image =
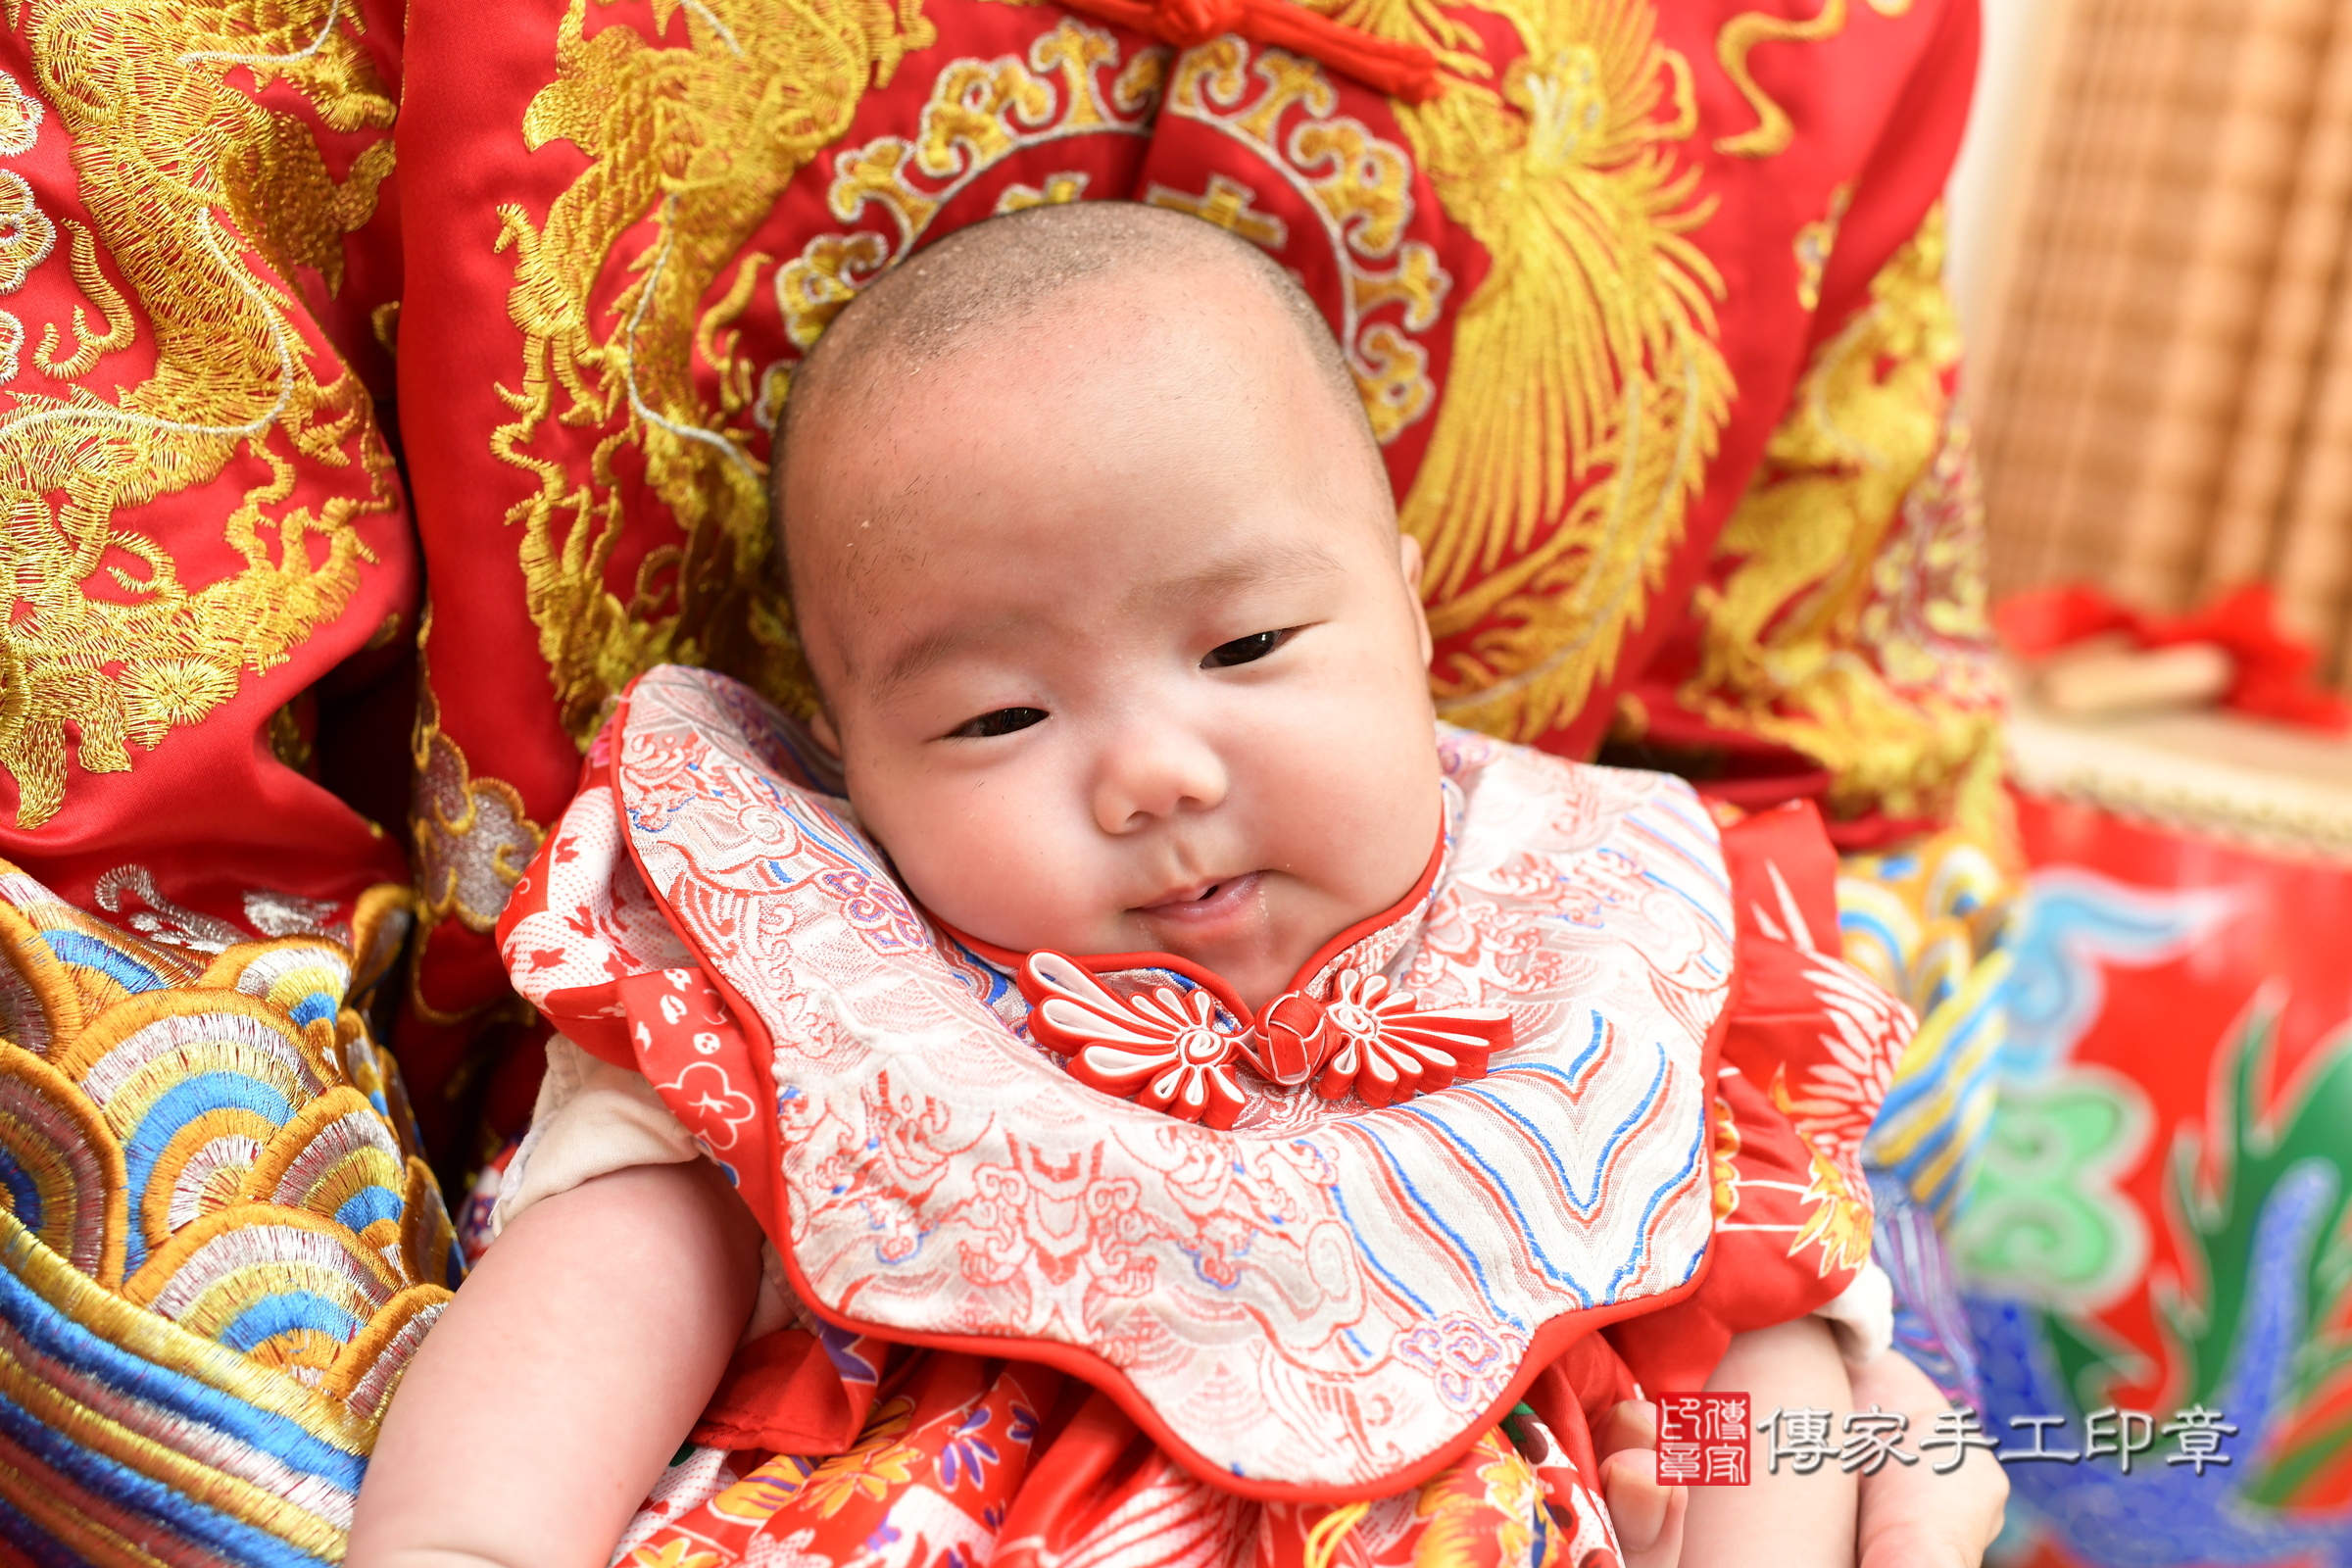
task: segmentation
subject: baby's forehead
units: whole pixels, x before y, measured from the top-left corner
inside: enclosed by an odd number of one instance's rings
[[[1345,368],[1318,365],[1313,340],[1276,293],[1197,268],[1122,266],[1086,277],[986,319],[845,314],[821,341],[816,382],[796,379],[788,409],[778,497],[795,608],[816,637],[833,642],[831,668],[865,666],[866,631],[896,618],[905,595],[971,603],[975,616],[994,612],[996,573],[968,579],[976,529],[1004,535],[994,556],[1046,579],[1133,549],[1136,505],[1196,487],[1203,470],[1250,469],[1265,489],[1347,488],[1348,511],[1389,531],[1383,554],[1393,556],[1395,516],[1381,461]],[[1038,511],[1088,513],[1092,523],[1041,551],[999,515],[974,523],[1007,486]],[[1286,548],[1273,539],[1200,565],[1228,582],[1267,575]],[[1326,476],[1359,469],[1365,484]]]
[[[1329,462],[1334,433],[1298,413],[1321,397],[1345,419],[1359,419],[1351,384],[1344,403],[1321,387],[1314,360],[1278,319],[1271,324],[1236,307],[1163,315],[1152,309],[1155,299],[1073,286],[1033,317],[981,324],[946,340],[910,341],[873,329],[845,347],[850,359],[828,366],[825,396],[789,428],[777,500],[792,553],[849,530],[899,536],[914,521],[937,526],[924,500],[1004,460],[1048,451],[1066,460],[1032,465],[1032,477],[1064,495],[1082,495],[1102,482],[1093,458],[1169,447],[1209,409],[1254,457],[1278,453],[1293,465]]]

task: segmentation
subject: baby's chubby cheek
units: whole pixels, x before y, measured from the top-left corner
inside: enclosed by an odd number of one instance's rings
[[[1269,859],[1348,906],[1347,920],[1368,918],[1404,894],[1426,866],[1442,817],[1441,767],[1426,701],[1414,686],[1392,692],[1369,686],[1317,706],[1311,720],[1302,716],[1292,744],[1265,748],[1254,759],[1252,783],[1270,808],[1260,814]]]
[[[860,819],[890,857],[903,886],[927,911],[962,933],[1017,952],[1049,947],[1081,954],[1116,946],[1115,909],[1097,887],[1101,874],[1042,804],[1000,789],[924,790],[900,788],[852,793]]]

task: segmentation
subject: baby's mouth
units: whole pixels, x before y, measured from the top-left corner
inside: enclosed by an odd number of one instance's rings
[[[1209,922],[1235,914],[1245,906],[1257,888],[1263,873],[1254,872],[1199,884],[1175,891],[1151,904],[1136,906],[1133,912],[1156,919],[1186,922]]]

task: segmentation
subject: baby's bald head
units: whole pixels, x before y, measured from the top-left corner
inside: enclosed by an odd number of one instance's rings
[[[795,434],[831,401],[914,387],[962,349],[1050,314],[1083,284],[1138,289],[1181,275],[1240,290],[1242,302],[1273,306],[1295,330],[1298,344],[1339,405],[1352,415],[1375,458],[1378,454],[1351,373],[1322,316],[1295,279],[1258,247],[1214,224],[1167,210],[1128,202],[1096,201],[1042,205],[967,226],[925,249],[871,283],[837,317],[793,374],[782,429],[779,470],[790,463]]]
[[[1065,406],[1074,441],[1116,438],[1117,415],[1144,412],[1089,406],[1121,379],[1119,360],[1152,360],[1163,367],[1161,417],[1183,417],[1185,405],[1201,399],[1312,398],[1333,439],[1311,461],[1377,488],[1386,523],[1394,525],[1383,466],[1351,373],[1321,314],[1291,275],[1253,244],[1188,215],[1131,203],[1101,201],[1041,206],[972,224],[927,248],[868,285],[833,321],[794,373],[776,447],[776,515],[805,633],[812,595],[830,595],[892,552],[901,558],[922,546],[894,527],[912,489],[938,482],[920,463],[868,473],[853,507],[818,471],[895,447],[894,411],[986,388],[979,403],[1047,402]],[[845,526],[859,530],[863,556],[837,538]],[[1277,393],[1268,379],[1298,383]]]

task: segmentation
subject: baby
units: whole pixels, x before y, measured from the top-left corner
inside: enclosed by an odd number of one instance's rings
[[[873,284],[838,318],[797,374],[777,451],[778,498],[798,630],[822,698],[812,734],[837,760],[858,821],[935,927],[1031,993],[1059,972],[1023,956],[1123,955],[1202,980],[1244,1021],[1299,988],[1310,957],[1422,898],[1450,810],[1428,691],[1418,544],[1398,533],[1389,481],[1343,357],[1304,293],[1256,249],[1196,220],[1122,203],[1018,213],[959,231]],[[752,1212],[646,1083],[557,1039],[532,1142],[507,1181],[501,1232],[418,1353],[390,1408],[359,1504],[349,1558],[355,1565],[604,1564],[744,1345],[784,1326],[799,1308]],[[1857,1556],[1856,1482],[1837,1468],[1688,1493],[1656,1486],[1646,1405],[1595,1406],[1592,1430],[1536,1434],[1518,1417],[1480,1450],[1596,1482],[1629,1563],[1843,1564]],[[1882,1403],[1926,1427],[1942,1400],[1898,1355],[1846,1367],[1824,1318],[1804,1315],[1734,1336],[1706,1386],[1747,1392],[1752,1412]],[[1999,1506],[1998,1470],[1981,1462],[1938,1484],[1894,1467],[1862,1490],[1859,1551],[1875,1563],[1974,1563]],[[1308,1562],[1344,1562],[1352,1511],[1272,1501],[1244,1504],[1166,1467],[1223,1512],[1239,1560],[1288,1530]],[[1034,1439],[1039,1448],[1115,1430],[1097,1490],[1158,1456],[1117,1410],[1073,1379]],[[1139,1100],[1215,1128],[1293,1095],[1261,1047],[1246,1112],[1187,1102],[1178,1086]],[[1429,1087],[1480,1067],[1459,1020]],[[1542,1530],[1483,1548],[1480,1560],[1542,1560]],[[1133,1556],[1066,1529],[1107,1562],[1160,1561],[1149,1531]],[[998,1513],[1007,1542],[1037,1510],[1026,1495]],[[1365,1104],[1409,1095],[1356,1079]]]

